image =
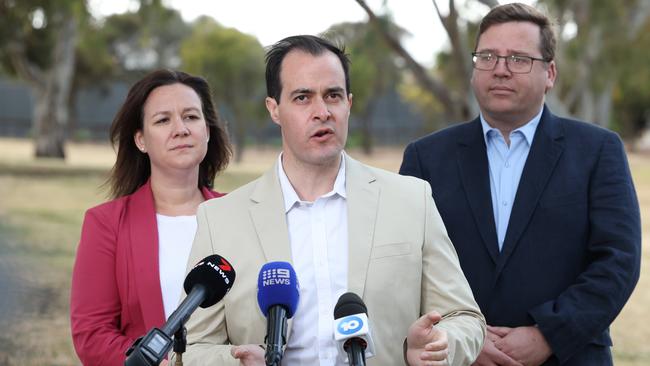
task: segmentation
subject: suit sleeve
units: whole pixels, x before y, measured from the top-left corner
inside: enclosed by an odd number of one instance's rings
[[[198,308],[192,315],[186,323],[187,335],[187,347],[186,352],[183,356],[183,363],[188,366],[197,365],[195,366],[212,364],[217,365],[229,365],[238,366],[240,362],[231,356],[225,316],[224,302],[223,300],[208,308]],[[205,206],[201,204],[197,212],[198,226],[188,263],[187,272],[202,259],[214,253],[211,234]],[[175,363],[175,358],[173,354],[170,358],[170,365]]]
[[[608,134],[601,147],[597,163],[590,179],[589,191],[588,264],[576,281],[556,298],[531,309],[530,313],[561,363],[567,361],[575,352],[593,340],[606,329],[619,313],[631,294],[638,280],[640,272],[641,242],[640,216],[638,202],[624,150],[620,140],[615,134]]]
[[[399,174],[408,176],[412,176],[424,179],[422,175],[422,170],[416,143],[413,142],[406,146],[403,156],[403,159],[399,170]]]
[[[72,277],[70,310],[72,338],[76,352],[84,365],[111,366],[122,366],[126,358],[125,352],[135,340],[123,335],[119,327],[121,310],[122,306],[117,286],[115,269],[116,247],[115,219],[109,212],[92,209],[86,212]]]
[[[449,365],[469,365],[475,360],[482,348],[486,326],[485,320],[477,304],[474,299],[469,285],[461,269],[456,252],[448,236],[444,225],[433,200],[429,184],[424,182],[425,187],[423,191],[426,209],[425,240],[423,249],[422,300],[421,308],[423,313],[433,310],[437,311],[442,315],[442,319],[436,326],[447,331],[449,346]]]

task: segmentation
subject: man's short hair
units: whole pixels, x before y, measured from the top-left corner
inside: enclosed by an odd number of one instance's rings
[[[510,22],[531,22],[539,26],[540,30],[540,43],[539,47],[543,58],[548,61],[555,59],[555,51],[557,42],[552,22],[548,16],[534,7],[525,4],[517,3],[511,3],[494,7],[482,20],[476,37],[475,50],[478,45],[480,36],[492,26]]]
[[[282,88],[280,77],[281,67],[282,61],[289,52],[295,49],[303,51],[315,56],[321,55],[324,52],[329,51],[336,55],[341,62],[345,76],[345,83],[346,93],[350,94],[349,66],[350,62],[344,47],[335,45],[329,41],[319,37],[310,35],[299,35],[287,37],[281,40],[276,43],[269,48],[266,54],[266,78],[267,96],[275,99],[279,105]]]

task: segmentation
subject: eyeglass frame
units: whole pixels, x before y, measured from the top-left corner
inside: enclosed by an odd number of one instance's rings
[[[504,58],[505,62],[506,69],[510,72],[516,74],[527,74],[531,72],[533,67],[534,61],[538,61],[546,63],[553,61],[548,59],[534,57],[530,56],[520,55],[514,55],[500,56],[495,54],[491,52],[472,52],[472,64],[475,69],[482,71],[493,71],[497,66],[499,62],[499,59]],[[508,60],[513,60],[514,58],[518,58],[527,59],[531,61],[529,70],[525,72],[511,70]],[[481,55],[491,55],[496,58],[494,65],[491,69],[485,69],[477,68],[475,59]]]

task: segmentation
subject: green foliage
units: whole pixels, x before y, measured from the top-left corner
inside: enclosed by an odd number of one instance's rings
[[[235,158],[239,159],[246,140],[246,135],[259,125],[266,115],[263,101],[265,96],[264,83],[264,49],[255,37],[242,33],[235,29],[222,26],[209,17],[202,17],[193,22],[191,34],[182,43],[180,53],[184,70],[205,77],[211,86],[213,94],[220,105],[225,104],[230,112],[229,121],[233,129],[237,149]]]
[[[450,121],[445,117],[445,106],[433,95],[428,91],[422,88],[416,80],[409,77],[401,87],[400,91],[407,101],[414,104],[417,109],[424,118],[423,134],[443,128],[449,125]],[[467,88],[466,81],[460,78],[461,70],[462,65],[457,62],[450,49],[444,49],[435,54],[435,63],[429,72],[432,78],[438,80],[447,87],[451,95],[457,100],[463,100],[467,96],[461,95]],[[468,58],[472,56],[470,54],[474,47],[476,35],[478,31],[478,20],[463,19],[463,23],[461,27],[467,30],[458,36],[467,38],[463,42],[470,48],[461,52]],[[456,6],[470,6],[469,2],[464,5],[459,4]]]
[[[89,17],[86,8],[86,2],[77,0],[0,0],[0,14],[2,14],[2,21],[0,21],[0,62],[3,72],[12,75],[16,74],[15,66],[11,60],[11,55],[19,53],[25,56],[30,63],[40,69],[48,69],[52,63],[56,36],[69,15],[73,16],[82,22],[87,21]]]
[[[568,2],[561,0],[542,0],[551,12],[556,15],[560,24],[572,24],[576,26],[576,33],[572,38],[559,40],[563,43],[564,53],[559,66],[559,81],[556,85],[562,98],[572,95],[572,90],[584,80],[585,70],[589,70],[586,83],[590,92],[600,93],[607,90],[608,84],[613,83],[613,108],[610,127],[629,137],[639,133],[650,113],[650,94],[647,50],[650,45],[648,33],[650,29],[650,19],[648,7],[643,5],[646,0],[624,0],[616,2],[602,0],[589,2]],[[636,29],[635,17],[644,16],[641,29]],[[574,113],[578,107],[579,99],[567,107]]]
[[[364,22],[352,23],[348,22],[338,24],[331,27],[324,33],[325,37],[337,41],[345,46],[351,60],[350,73],[351,92],[354,96],[352,110],[352,114],[365,115],[369,103],[390,88],[395,88],[401,78],[401,74],[397,59],[392,51],[386,44],[381,36],[371,24]],[[390,33],[399,39],[405,34],[404,30],[393,23],[387,15],[380,19],[384,27],[388,28]]]
[[[108,82],[113,79],[118,72],[118,65],[115,58],[108,47],[108,40],[101,24],[93,21],[81,24],[77,43],[74,82],[74,91],[78,90],[83,87],[94,86]]]
[[[145,73],[160,68],[178,68],[180,64],[179,52],[181,43],[189,34],[190,28],[183,20],[180,13],[176,10],[165,7],[160,1],[151,1],[141,0],[139,8],[135,11],[111,15],[95,26],[98,34],[92,35],[84,34],[91,56],[93,51],[98,51],[99,59],[113,72],[108,76],[121,78],[131,82],[135,81]],[[93,65],[95,69],[93,74],[101,78],[102,74],[99,65]],[[81,45],[87,44],[82,40]]]
[[[443,118],[444,109],[439,100],[429,92],[420,87],[420,86],[416,81],[411,78],[406,78],[404,82],[399,86],[399,91],[406,101],[414,105],[424,118],[424,124],[422,134],[425,134],[445,127],[449,121]]]
[[[208,79],[212,86],[214,95],[219,99],[230,102],[240,98],[247,100],[260,97],[263,92],[261,88],[264,82],[264,50],[256,38],[242,33],[235,29],[223,27],[210,18],[202,17],[196,21],[191,34],[183,43],[181,47],[181,58],[183,62],[183,67],[190,72],[202,75]]]
[[[360,144],[366,154],[371,153],[373,148],[372,135],[372,118],[371,113],[375,100],[392,88],[396,88],[401,79],[401,72],[397,58],[384,41],[382,36],[372,24],[365,22],[357,23],[340,23],[329,28],[323,35],[332,40],[345,46],[351,60],[350,71],[350,91],[353,95],[352,115],[360,121],[361,131],[350,130],[348,147]],[[406,32],[394,24],[389,16],[384,16],[379,19],[382,26],[398,40]]]
[[[638,135],[645,128],[650,127],[648,124],[650,120],[650,69],[648,66],[648,51],[650,48],[650,22],[646,22],[646,24],[632,42],[635,45],[630,47],[626,50],[627,60],[621,66],[620,82],[614,93],[615,122],[619,125],[618,131],[625,137],[630,137]]]

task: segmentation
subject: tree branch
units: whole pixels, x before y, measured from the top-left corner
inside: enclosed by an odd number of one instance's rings
[[[34,64],[29,61],[25,53],[24,44],[23,42],[14,40],[9,42],[7,46],[8,55],[12,65],[19,77],[35,85],[43,85],[45,82],[45,76],[41,70]]]
[[[638,0],[636,8],[630,11],[630,15],[629,26],[627,34],[628,40],[633,40],[642,29],[645,23],[650,15],[650,1],[644,0]]]
[[[465,97],[465,101],[463,111],[463,120],[472,116],[478,114],[478,107],[475,101],[471,88],[470,81],[472,73],[472,67],[470,59],[470,46],[468,45],[466,32],[461,29],[458,23],[459,15],[455,5],[454,0],[449,0],[449,13],[446,17],[442,15],[438,6],[436,0],[432,0],[438,16],[442,24],[448,35],[450,41],[453,63],[452,69],[455,73],[457,78],[460,82],[462,89],[458,91]]]
[[[498,0],[477,0],[478,2],[483,4],[491,8],[498,6],[499,4]]]
[[[384,29],[377,17],[364,0],[355,0],[364,10],[368,15],[370,23],[375,26],[389,47],[401,57],[405,62],[407,67],[411,71],[422,88],[427,90],[439,100],[445,111],[445,117],[451,120],[457,120],[463,117],[460,110],[458,101],[454,99],[446,86],[438,80],[432,77],[425,68],[421,65],[403,48],[401,44]]]

